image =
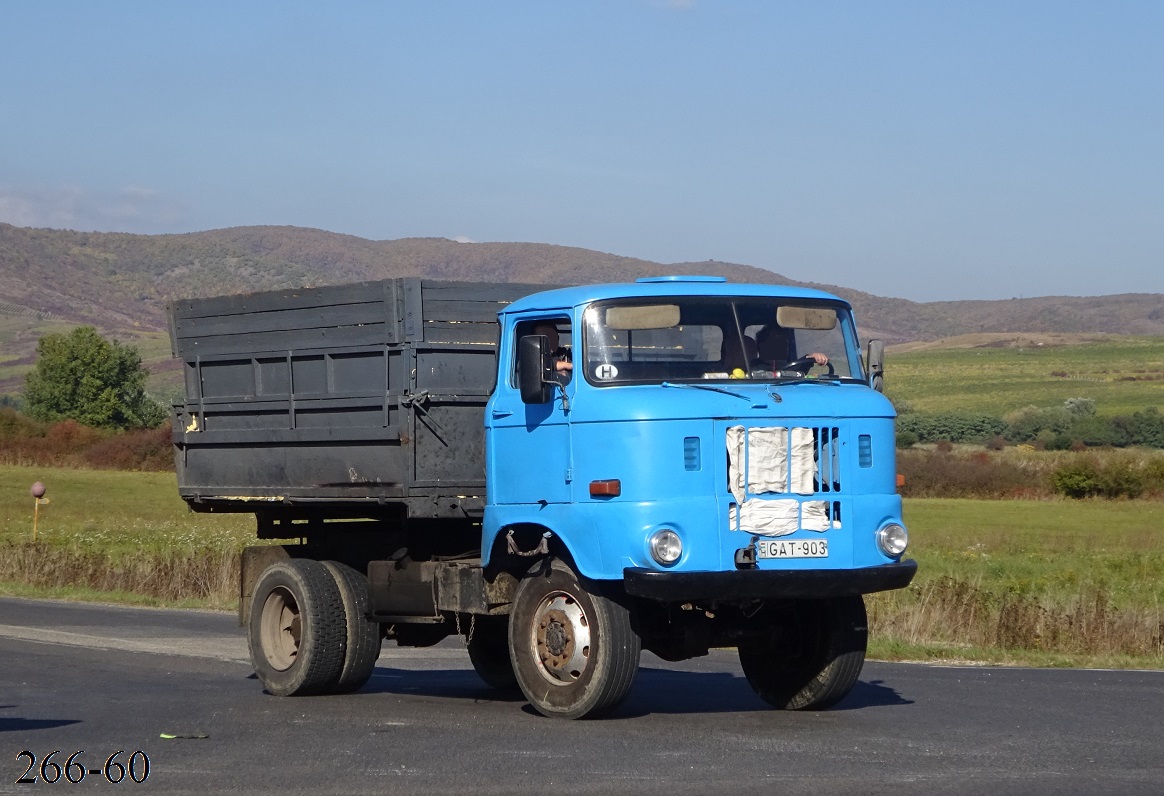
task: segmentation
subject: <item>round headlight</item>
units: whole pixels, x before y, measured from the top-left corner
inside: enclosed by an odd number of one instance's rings
[[[898,524],[889,524],[879,529],[877,536],[877,543],[881,550],[889,557],[896,558],[904,553],[908,545],[908,533],[904,527]]]
[[[649,540],[649,546],[652,557],[659,563],[666,566],[674,564],[680,557],[682,553],[682,542],[677,533],[669,529],[662,529],[652,534]]]

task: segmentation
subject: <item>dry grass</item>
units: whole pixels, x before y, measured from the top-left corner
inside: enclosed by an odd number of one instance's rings
[[[239,576],[239,553],[234,550],[177,550],[169,552],[145,551],[131,557],[115,554],[58,547],[41,542],[0,543],[0,582],[15,583],[58,594],[68,594],[71,590],[109,593],[127,593],[148,597],[159,604],[192,604],[212,608],[233,608],[237,603]]]
[[[1107,591],[1099,590],[1076,596],[1064,604],[1048,597],[996,592],[965,580],[944,577],[919,583],[903,591],[867,597],[871,632],[910,647],[939,645],[952,649],[989,648],[1012,653],[1043,652],[1086,657],[1126,656],[1164,663],[1164,617],[1158,607],[1132,606],[1116,607]]]

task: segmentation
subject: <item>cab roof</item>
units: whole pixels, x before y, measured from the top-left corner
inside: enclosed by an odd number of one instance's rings
[[[501,314],[514,314],[540,310],[553,310],[576,307],[596,301],[626,298],[653,298],[707,296],[776,298],[824,300],[840,303],[849,308],[849,303],[835,295],[821,290],[780,285],[727,282],[723,277],[696,276],[645,277],[632,283],[610,283],[551,289],[520,298],[503,309]]]

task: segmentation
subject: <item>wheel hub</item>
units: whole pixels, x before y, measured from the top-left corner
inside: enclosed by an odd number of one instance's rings
[[[566,626],[569,620],[559,611],[552,611],[541,621],[541,626],[544,630],[545,640],[544,642],[548,655],[555,659],[568,657],[568,652],[573,643]]]
[[[540,672],[550,682],[557,685],[567,685],[581,677],[588,663],[591,645],[589,621],[585,613],[575,599],[567,594],[557,593],[546,596],[535,617],[534,633]]]
[[[272,590],[263,605],[261,620],[261,634],[262,650],[269,664],[277,671],[285,671],[294,663],[300,647],[302,628],[299,608],[290,592],[282,588]]]

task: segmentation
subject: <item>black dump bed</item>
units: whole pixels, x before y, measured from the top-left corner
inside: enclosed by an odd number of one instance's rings
[[[497,312],[506,305],[545,286],[431,281],[412,277],[364,283],[175,301],[168,307],[173,354],[184,362],[185,400],[173,408],[179,494],[197,510],[272,512],[295,507],[387,507],[419,517],[472,516],[482,511],[485,495],[483,408],[496,380]]]

